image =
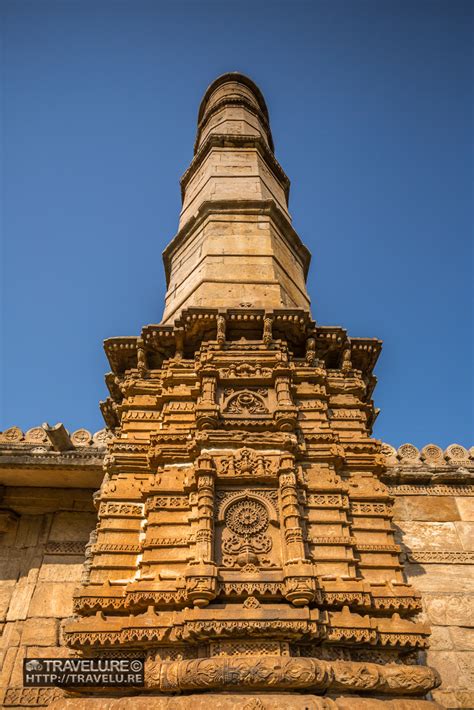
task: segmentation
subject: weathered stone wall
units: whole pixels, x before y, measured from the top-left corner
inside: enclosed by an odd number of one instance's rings
[[[395,497],[394,518],[398,541],[406,557],[405,569],[409,581],[423,594],[424,618],[430,624],[432,631],[427,658],[428,665],[437,669],[442,678],[442,687],[432,693],[434,698],[447,708],[474,708],[474,460],[463,447],[451,447],[445,452],[433,446],[427,447],[421,452],[406,444],[396,454],[392,449],[389,473],[392,493]]]
[[[2,505],[9,513],[0,542],[0,607],[2,630],[0,641],[2,664],[0,677],[2,707],[45,704],[55,696],[55,689],[23,689],[22,670],[24,657],[62,657],[71,653],[62,643],[62,620],[72,615],[73,590],[80,581],[83,569],[85,546],[96,523],[96,513],[92,501],[93,490],[52,488],[8,487],[4,490]]]

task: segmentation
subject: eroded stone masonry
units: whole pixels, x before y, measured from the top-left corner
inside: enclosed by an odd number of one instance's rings
[[[474,506],[474,452],[454,444],[444,451],[432,444],[419,451],[408,443],[397,450],[372,438],[374,367],[382,345],[378,339],[350,337],[342,327],[321,326],[312,320],[305,283],[310,255],[291,225],[288,209],[289,180],[275,159],[266,103],[254,82],[239,74],[226,74],[209,87],[200,106],[194,159],[181,180],[183,203],[178,232],[164,253],[168,290],[162,323],[144,327],[139,337],[109,338],[104,345],[112,370],[105,378],[111,396],[101,406],[107,428],[95,434],[44,425],[23,434],[16,426],[0,434],[1,530],[2,695],[4,707],[100,708],[290,710],[473,708],[474,643],[472,602]],[[145,657],[146,681],[144,689],[98,689],[22,688],[22,658],[80,656]]]

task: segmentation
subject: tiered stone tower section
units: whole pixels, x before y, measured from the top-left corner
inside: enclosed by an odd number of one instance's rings
[[[113,371],[106,377],[111,396],[102,406],[112,436],[105,462],[106,477],[96,499],[99,521],[89,560],[89,579],[75,594],[76,617],[66,625],[65,638],[75,650],[146,655],[147,708],[207,707],[219,697],[219,708],[419,708],[436,706],[422,699],[438,682],[436,673],[421,663],[429,629],[411,618],[420,611],[420,596],[406,583],[391,523],[393,498],[380,478],[386,468],[379,441],[372,439],[374,367],[382,343],[375,339],[349,338],[342,328],[316,326],[311,318],[305,280],[310,255],[291,226],[287,205],[289,182],[275,158],[265,102],[253,82],[237,73],[218,78],[206,93],[200,109],[195,158],[182,180],[183,202],[179,231],[165,252],[168,289],[163,323],[145,327],[139,337],[111,338],[104,344]],[[173,693],[185,693],[176,704],[169,704]]]

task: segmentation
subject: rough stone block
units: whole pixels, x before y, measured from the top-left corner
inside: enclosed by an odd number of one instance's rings
[[[457,662],[455,651],[433,651],[429,650],[427,654],[427,661],[428,665],[436,669],[440,674],[442,681],[442,687],[446,690],[455,690],[461,687],[462,683],[462,673]]]
[[[96,523],[96,515],[92,513],[74,512],[57,512],[54,516],[49,537],[49,541],[77,541],[81,540],[88,541],[90,534]]]
[[[28,610],[35,587],[35,583],[27,583],[23,584],[19,583],[16,587],[6,617],[7,621],[14,621],[20,619],[26,619],[28,614]]]
[[[0,670],[0,687],[5,687],[10,684],[10,680],[13,670],[16,666],[17,656],[19,652],[18,647],[12,647],[7,649],[4,657],[2,666]],[[21,682],[22,685],[22,679]]]
[[[470,690],[465,690],[447,691],[443,690],[437,690],[433,691],[433,697],[436,702],[440,703],[441,706],[447,710],[472,710],[474,707],[474,691]]]
[[[8,579],[0,581],[0,619],[5,619],[14,591],[15,587],[15,580]]]
[[[474,688],[474,651],[464,650],[456,652],[456,659],[461,672],[461,687],[472,689]]]
[[[456,503],[459,513],[461,520],[466,521],[474,521],[474,497],[456,497]]]
[[[474,628],[464,627],[450,627],[449,631],[453,644],[453,648],[457,651],[474,651]]]
[[[22,645],[49,646],[53,646],[57,643],[58,633],[58,623],[56,619],[50,618],[29,618],[24,622],[21,640]]]
[[[467,551],[474,551],[474,523],[470,522],[463,522],[458,521],[455,522],[457,533],[461,542],[463,549]]]
[[[462,549],[455,522],[415,522],[404,520],[396,523],[397,532],[396,536],[397,540],[409,550],[457,550]]]
[[[450,633],[452,629],[448,627],[438,626],[431,626],[431,634],[429,640],[429,647],[431,651],[438,651],[453,650],[454,643]]]
[[[81,578],[83,566],[83,556],[69,555],[45,555],[42,566],[39,571],[38,580],[42,582],[48,581],[63,582],[61,581],[79,582]]]
[[[15,621],[13,622],[8,622],[4,624],[3,632],[0,637],[0,649],[6,649],[12,647],[17,647],[20,643],[23,625],[24,622],[20,621]]]
[[[454,521],[460,519],[460,514],[456,505],[455,498],[450,496],[400,496],[395,499],[393,511],[395,521],[401,520],[416,521]]]
[[[460,593],[465,592],[469,592],[474,593],[474,566],[468,565],[444,564],[436,564],[424,565],[417,563],[410,563],[405,565],[405,571],[409,582],[421,592],[451,592],[455,590]]]
[[[30,604],[29,612],[29,616],[34,617],[51,617],[62,618],[72,615],[72,600],[73,592],[78,583],[75,582],[40,582],[37,586]]]
[[[432,624],[444,626],[459,626],[468,624],[474,626],[474,596],[470,595],[453,595],[446,594],[442,595],[426,594],[422,596],[429,620]]]
[[[40,543],[40,535],[44,530],[45,523],[44,516],[38,515],[22,515],[18,523],[17,531],[15,541],[15,547],[19,548],[24,547],[31,547]]]

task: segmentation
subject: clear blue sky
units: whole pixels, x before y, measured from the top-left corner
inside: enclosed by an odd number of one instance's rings
[[[473,444],[473,216],[472,207],[473,3],[453,0],[285,2],[197,2],[3,0],[2,223],[3,372],[1,429],[15,424],[25,429],[42,423],[62,421],[68,429],[103,427],[97,401],[107,395],[102,375],[109,369],[101,346],[104,337],[139,334],[142,325],[160,321],[165,286],[160,252],[176,231],[180,204],[179,179],[191,160],[198,105],[207,85],[222,72],[241,70],[260,85],[269,107],[277,157],[292,181],[290,207],[295,227],[314,255],[308,283],[315,319],[323,325],[342,325],[354,336],[379,336],[385,343],[376,371],[379,381],[374,397],[381,411],[374,434],[393,444]]]

